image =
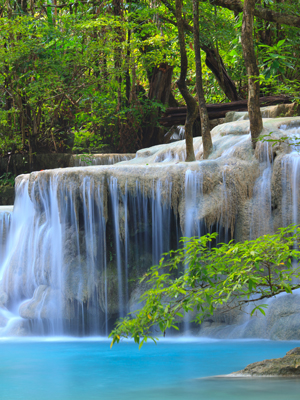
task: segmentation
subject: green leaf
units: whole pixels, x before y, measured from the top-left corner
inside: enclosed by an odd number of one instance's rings
[[[291,293],[292,295],[292,291],[291,288],[289,284],[285,282],[282,282],[282,285],[285,290],[287,293]]]
[[[265,312],[263,308],[267,308],[269,306],[266,304],[262,304],[257,306],[251,311],[250,316],[254,316],[252,315],[256,312],[254,311],[260,311],[265,317]]]

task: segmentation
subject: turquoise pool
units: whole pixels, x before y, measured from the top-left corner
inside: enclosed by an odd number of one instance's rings
[[[249,363],[267,358],[281,357],[290,349],[300,345],[299,342],[244,341],[194,341],[190,340],[162,341],[157,344],[147,344],[139,351],[136,345],[130,342],[124,342],[110,349],[108,340],[62,340],[58,339],[13,341],[7,340],[0,341],[0,400],[7,400],[176,400],[222,400],[231,399],[244,400],[253,399],[258,400],[299,399],[300,387],[300,380],[249,379],[237,380],[204,379],[212,375],[225,374],[241,369]]]

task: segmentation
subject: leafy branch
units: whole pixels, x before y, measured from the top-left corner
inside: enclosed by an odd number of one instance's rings
[[[261,300],[275,296],[283,292],[290,293],[295,289],[300,287],[300,283],[292,284],[295,278],[300,278],[300,268],[297,263],[300,256],[298,245],[300,238],[300,228],[296,226],[281,228],[275,235],[265,235],[254,240],[237,243],[231,242],[211,248],[212,243],[217,237],[216,233],[206,235],[199,238],[181,238],[182,248],[165,254],[158,265],[151,268],[150,272],[142,278],[151,288],[142,295],[140,300],[146,303],[143,307],[119,321],[110,335],[112,339],[112,345],[124,338],[132,337],[141,347],[148,339],[156,341],[158,334],[153,333],[157,327],[162,334],[168,328],[178,329],[178,323],[182,322],[185,313],[196,311],[195,322],[201,323],[210,315],[221,308],[224,313],[236,308],[241,309],[246,303],[254,303],[251,315],[256,311],[264,312],[265,305],[260,304]]]

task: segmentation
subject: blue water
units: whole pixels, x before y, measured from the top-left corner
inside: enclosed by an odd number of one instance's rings
[[[300,342],[242,341],[197,341],[161,342],[157,345],[148,343],[139,351],[136,345],[127,341],[117,345],[110,350],[108,341],[62,341],[58,340],[42,341],[4,341],[0,341],[0,400],[155,400],[200,400],[253,399],[257,400],[300,399],[300,380],[294,379],[287,380],[281,379],[198,379],[220,374],[226,374],[241,369],[250,363],[268,358],[280,357],[293,347],[299,346]]]

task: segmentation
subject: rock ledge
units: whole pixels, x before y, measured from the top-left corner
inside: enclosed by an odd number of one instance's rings
[[[300,377],[300,347],[297,347],[285,353],[287,354],[282,358],[273,359],[257,362],[250,364],[244,369],[230,374],[229,377],[294,377]]]

